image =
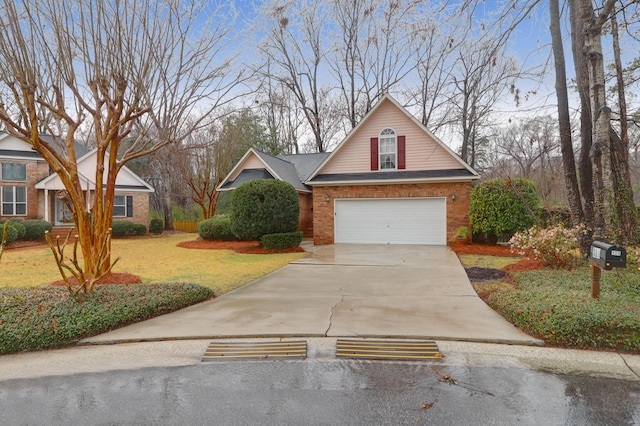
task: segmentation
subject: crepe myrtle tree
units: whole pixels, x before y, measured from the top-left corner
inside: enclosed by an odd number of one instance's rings
[[[236,15],[228,4],[190,0],[122,0],[115,2],[96,0],[24,0],[19,2],[0,0],[0,63],[0,122],[6,131],[29,144],[59,176],[66,189],[83,261],[74,253],[71,266],[57,262],[64,279],[69,272],[78,278],[86,291],[91,291],[95,282],[113,267],[110,258],[110,233],[117,174],[128,161],[144,156],[174,142],[178,142],[195,129],[206,126],[216,108],[231,101],[230,93],[243,78],[242,72],[233,72],[232,58],[224,55]],[[91,135],[88,143],[96,149],[97,165],[94,176],[81,178],[74,143],[82,133]],[[86,178],[96,183],[93,196],[87,198]]]

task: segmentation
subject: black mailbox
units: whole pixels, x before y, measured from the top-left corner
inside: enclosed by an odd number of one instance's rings
[[[625,248],[599,241],[593,241],[590,247],[589,259],[603,270],[610,270],[614,268],[626,268],[626,252]]]

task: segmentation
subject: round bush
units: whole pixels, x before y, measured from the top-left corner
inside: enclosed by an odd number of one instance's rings
[[[213,217],[215,218],[206,219],[198,223],[198,232],[201,238],[211,241],[231,241],[236,239],[231,227],[231,219],[227,217]]]
[[[243,183],[233,193],[231,205],[231,222],[232,230],[236,237],[242,240],[259,240],[263,235],[277,233],[286,233],[296,231],[299,221],[299,203],[297,191],[291,184],[278,180],[270,179],[268,180],[255,180]]]
[[[149,231],[154,234],[161,234],[164,230],[164,224],[163,220],[158,218],[153,218],[155,219],[151,219],[150,224]]]
[[[540,208],[541,201],[535,186],[530,180],[522,179],[489,179],[473,188],[471,195],[469,214],[474,234],[485,234],[487,242],[495,243],[500,236],[511,238],[516,232],[528,229],[535,224]]]
[[[11,222],[10,222],[6,229],[7,234],[6,238],[6,242],[7,244],[12,242],[16,240],[18,235],[18,233],[16,229]],[[3,223],[0,227],[0,242],[4,237],[4,225]]]
[[[42,220],[26,220],[22,222],[25,226],[26,230],[24,237],[25,240],[41,240],[45,239],[45,231],[52,231],[52,226],[49,222]]]
[[[14,227],[17,232],[17,239],[22,239],[25,237],[26,231],[26,227],[21,219],[10,219],[9,221],[10,225]],[[3,219],[1,222],[0,220],[0,226],[3,226],[5,222]]]

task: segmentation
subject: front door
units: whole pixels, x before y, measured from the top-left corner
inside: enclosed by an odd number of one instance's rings
[[[56,215],[55,219],[56,225],[73,225],[73,220],[71,212],[64,201],[64,200],[56,198]]]

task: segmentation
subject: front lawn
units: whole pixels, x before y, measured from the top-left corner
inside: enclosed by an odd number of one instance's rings
[[[591,298],[591,286],[590,267],[584,266],[572,271],[547,269],[543,270],[513,273],[516,284],[515,288],[504,287],[496,290],[487,299],[490,306],[514,324],[526,332],[543,340],[551,345],[631,351],[639,352],[640,348],[640,275],[636,273],[617,271],[603,272],[602,276],[600,297],[596,299]]]
[[[640,352],[640,274],[632,268],[602,272],[600,297],[596,299],[591,298],[591,282],[590,267],[584,265],[572,270],[566,270],[513,268],[518,261],[526,267],[526,262],[512,257],[460,254],[461,261],[466,268],[485,268],[511,270],[506,280],[471,281],[478,294],[495,310],[526,333],[544,340],[546,344],[564,347]]]
[[[234,289],[306,255],[305,253],[256,255],[238,254],[230,250],[200,250],[177,247],[178,243],[197,239],[196,234],[175,235],[138,239],[117,239],[112,241],[112,257],[122,257],[112,272],[124,272],[140,276],[144,284],[122,285],[100,285],[90,294],[71,298],[65,287],[54,287],[47,284],[60,279],[53,257],[48,247],[6,250],[0,264],[0,354],[60,347],[97,334],[180,309]]]
[[[122,257],[112,272],[125,272],[140,276],[144,283],[190,282],[211,288],[218,296],[267,274],[293,261],[305,256],[305,253],[257,255],[238,254],[230,250],[199,250],[177,247],[177,243],[197,239],[197,234],[176,234],[174,235],[137,239],[113,239],[112,244],[112,257]],[[10,249],[6,250],[0,263],[0,287],[30,287],[46,285],[60,278],[53,256],[48,247],[14,250]]]

